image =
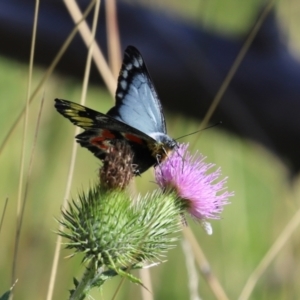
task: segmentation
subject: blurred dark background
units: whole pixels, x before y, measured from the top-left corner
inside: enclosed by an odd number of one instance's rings
[[[285,234],[286,241],[259,276],[251,297],[256,300],[300,299],[300,287],[299,180],[288,181],[286,166],[295,174],[299,169],[298,145],[299,125],[298,109],[299,95],[299,63],[296,56],[300,57],[299,36],[299,1],[278,1],[253,43],[213,117],[212,123],[222,120],[224,124],[182,140],[190,143],[190,152],[200,151],[206,158],[206,162],[220,166],[224,177],[228,176],[228,190],[235,192],[232,203],[225,207],[221,220],[212,221],[213,235],[209,237],[194,221],[187,217],[188,222],[229,299],[238,299],[246,282],[279,237]],[[139,1],[118,2],[118,13],[122,49],[131,43],[139,48],[144,57],[164,107],[169,134],[175,138],[196,130],[217,92],[232,63],[265,4],[263,0],[243,1],[237,0]],[[66,185],[69,172],[75,126],[59,115],[54,107],[54,98],[58,97],[79,102],[82,94],[82,81],[87,49],[78,35],[54,72],[40,89],[29,108],[27,135],[25,142],[24,186],[29,183],[18,257],[16,261],[18,282],[15,287],[15,299],[46,299],[56,240],[56,233],[62,202],[66,194]],[[1,143],[24,106],[28,85],[28,67],[35,0],[0,1],[0,139]],[[9,199],[0,234],[0,296],[10,288],[18,204],[20,169],[24,122],[23,117],[0,154],[0,209],[2,214],[5,198]],[[63,42],[74,26],[67,10],[61,0],[41,0],[38,20],[36,51],[32,82],[32,91],[36,88]],[[179,242],[166,258],[167,262],[150,269],[154,299],[191,299],[189,267]],[[100,162],[86,149],[79,146],[69,199],[77,199],[78,194],[89,189],[97,179]],[[73,278],[80,279],[83,269],[81,256],[65,259],[71,253],[62,245],[53,299],[67,299]],[[113,100],[94,67],[86,98],[88,107],[104,112],[112,106]],[[135,179],[137,193],[145,194],[156,188],[150,171]],[[117,299],[142,299],[139,286],[124,281]],[[112,299],[121,280],[117,276],[100,291],[96,290],[91,295],[96,298]],[[211,299],[215,297],[197,269],[193,280],[199,284],[196,288],[200,299]],[[101,14],[99,21],[97,40],[107,56],[104,1],[101,1]],[[44,103],[30,178],[27,177],[40,103],[43,97]],[[83,9],[89,1],[78,1]],[[298,215],[298,228],[294,223]],[[290,221],[295,225],[291,230]]]
[[[143,55],[164,106],[170,110],[182,113],[199,120],[203,118],[248,34],[232,36],[217,33],[160,11],[146,8],[138,4],[117,1],[118,21],[123,51],[126,46],[131,44],[137,47]],[[298,173],[300,166],[299,144],[300,134],[300,63],[289,50],[283,33],[278,23],[274,9],[272,10],[260,30],[228,88],[211,120],[212,123],[222,121],[221,129],[229,130],[241,136],[258,141],[275,153],[287,164],[292,173]],[[27,62],[29,57],[34,7],[34,1],[12,0],[0,3],[0,34],[1,42],[0,53]],[[48,66],[72,29],[74,25],[62,1],[47,1],[40,2],[35,62]],[[69,75],[81,77],[84,69],[87,50],[79,34],[74,40],[58,66],[58,70]],[[102,6],[97,33],[97,40],[105,53],[107,48],[106,39],[105,10]],[[90,80],[98,84],[102,81],[97,70],[93,67]],[[80,0],[79,3],[84,10],[89,2]],[[263,5],[257,10],[256,16],[260,15]],[[255,17],[251,22],[255,24]]]

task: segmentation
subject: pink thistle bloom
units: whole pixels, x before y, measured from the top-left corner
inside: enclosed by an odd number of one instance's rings
[[[200,154],[197,154],[193,156],[187,151],[188,145],[186,144],[180,144],[178,148],[164,161],[155,168],[155,174],[156,180],[160,187],[175,190],[179,198],[183,200],[188,212],[195,218],[204,222],[207,219],[219,219],[219,215],[222,211],[224,205],[229,204],[228,198],[234,195],[234,193],[226,191],[224,186],[227,182],[227,178],[217,181],[221,174],[221,170],[220,168],[207,174],[207,172],[216,165],[204,162],[205,157]]]

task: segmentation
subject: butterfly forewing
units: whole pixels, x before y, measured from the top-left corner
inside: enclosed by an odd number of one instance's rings
[[[125,134],[129,132],[134,135],[144,140],[153,140],[154,143],[156,141],[141,131],[126,124],[108,115],[96,111],[89,108],[67,100],[59,99],[55,99],[55,106],[58,111],[65,117],[69,119],[73,124],[78,126],[86,130],[103,129],[120,132],[120,133]]]
[[[118,85],[116,93],[116,106],[111,109],[108,114],[144,132],[149,135],[156,132],[166,133],[166,127],[165,120],[160,102],[146,67],[144,60],[138,50],[132,46],[128,46],[125,51],[122,67],[118,79]]]

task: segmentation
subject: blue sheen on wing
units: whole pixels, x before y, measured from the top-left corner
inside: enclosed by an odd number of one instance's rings
[[[156,132],[166,133],[166,125],[161,105],[142,57],[138,50],[132,46],[128,46],[125,52],[123,63],[118,80],[118,85],[116,93],[116,106],[111,109],[108,114],[121,121],[149,135]]]

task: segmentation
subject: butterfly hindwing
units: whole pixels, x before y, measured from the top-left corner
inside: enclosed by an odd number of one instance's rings
[[[108,148],[113,145],[119,140],[124,140],[131,145],[131,147],[136,155],[136,160],[141,156],[151,156],[151,152],[148,146],[157,142],[154,139],[140,131],[109,116],[78,104],[70,101],[59,99],[55,99],[55,106],[58,112],[70,120],[74,124],[86,130],[76,136],[77,142],[82,146],[88,148],[94,155],[100,159],[104,159]],[[151,161],[151,165],[148,158],[147,169],[156,162]]]

